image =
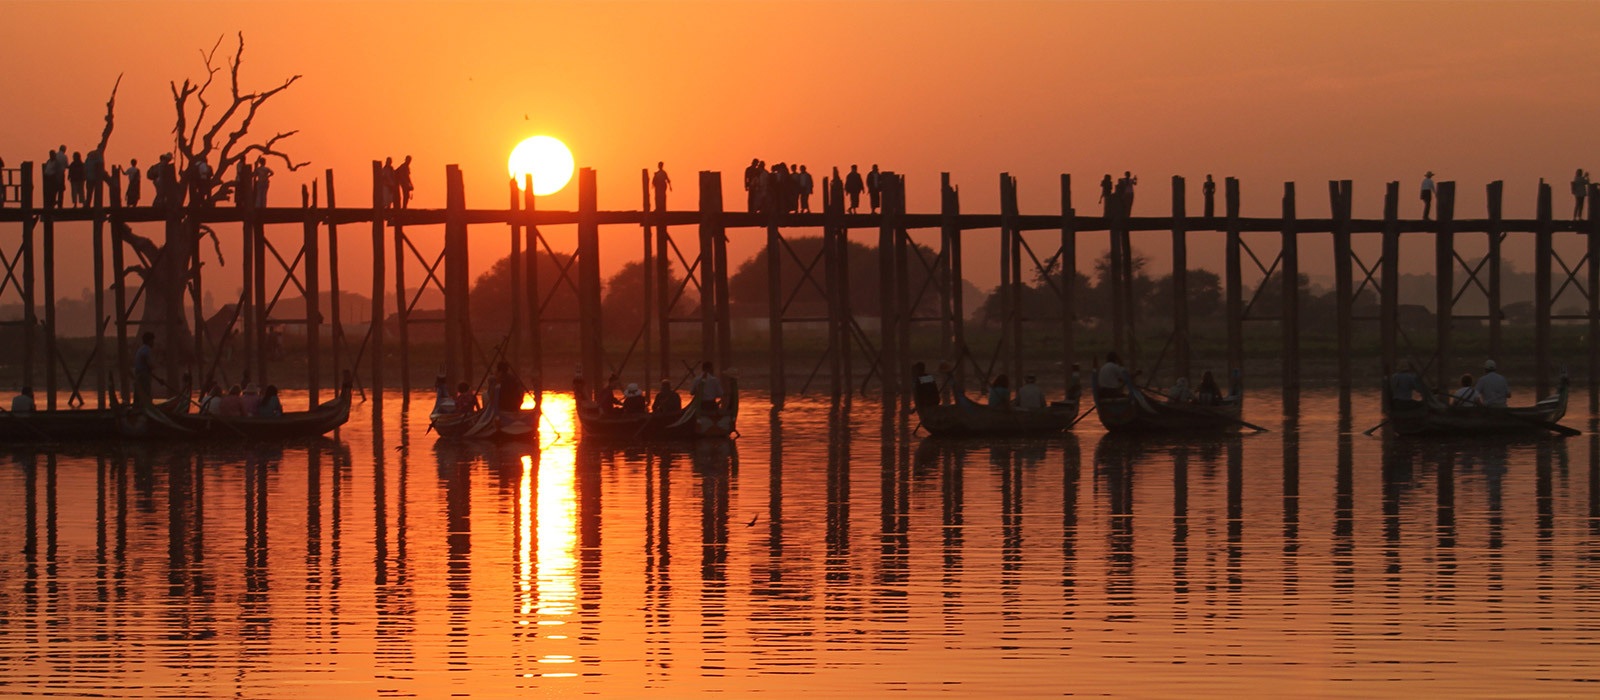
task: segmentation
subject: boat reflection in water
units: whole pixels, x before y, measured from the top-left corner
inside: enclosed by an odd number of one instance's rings
[[[750,414],[748,401],[739,439],[617,446],[585,440],[574,430],[570,396],[547,394],[538,441],[440,441],[427,432],[426,408],[360,405],[335,438],[273,445],[122,445],[0,451],[0,684],[23,692],[113,696],[910,694],[1321,695],[1334,683],[1350,695],[1414,694],[1413,679],[1430,690],[1468,696],[1563,693],[1594,674],[1591,619],[1600,602],[1600,437],[1518,442],[1361,436],[1373,416],[1338,416],[1336,397],[1310,391],[1271,434],[1149,441],[1093,431],[1027,440],[920,438],[897,408],[866,401],[791,400],[785,411]]]

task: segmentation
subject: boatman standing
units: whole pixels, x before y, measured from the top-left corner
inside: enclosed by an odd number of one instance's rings
[[[153,365],[153,347],[155,339],[155,333],[147,331],[141,335],[142,345],[136,350],[133,369],[135,382],[135,405],[140,406],[149,405],[152,395]]]

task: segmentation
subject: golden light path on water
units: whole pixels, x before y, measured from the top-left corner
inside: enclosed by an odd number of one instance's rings
[[[522,584],[524,592],[533,583],[537,593],[537,623],[545,639],[557,641],[569,639],[563,628],[572,614],[577,596],[577,548],[576,447],[572,441],[574,408],[571,396],[546,395],[542,420],[551,420],[552,436],[542,429],[538,462],[531,456],[522,456],[520,513],[524,530],[530,525],[529,504],[537,499],[536,519],[537,549],[536,580],[528,581],[525,554]],[[543,664],[572,664],[574,655],[546,653],[538,661]],[[562,677],[576,675],[571,673],[547,672],[540,675]],[[526,533],[521,537],[526,549],[529,538]],[[535,482],[537,486],[536,494],[529,492]],[[559,440],[555,435],[567,436]]]

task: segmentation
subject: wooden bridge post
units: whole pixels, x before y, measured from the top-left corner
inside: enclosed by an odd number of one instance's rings
[[[854,341],[851,333],[849,313],[848,256],[849,252],[848,231],[845,222],[844,192],[842,182],[836,177],[825,181],[824,200],[828,250],[827,257],[828,270],[830,345],[833,351],[832,388],[835,397],[852,395],[854,388],[851,373],[851,359]]]
[[[33,198],[34,192],[34,163],[24,161],[21,168],[21,207],[23,215],[23,234],[20,253],[22,260],[22,295],[23,317],[21,325],[23,378],[22,383],[27,386],[36,387],[34,380],[35,352],[35,328],[37,321],[35,314],[35,268],[34,233],[38,217]],[[48,209],[53,205],[48,201],[44,201],[41,208]]]
[[[1189,306],[1187,292],[1187,242],[1186,185],[1184,177],[1174,175],[1172,179],[1172,270],[1170,280],[1173,298],[1173,331],[1174,365],[1176,376],[1188,378],[1191,372]]]
[[[112,197],[109,216],[111,232],[112,286],[113,301],[115,305],[114,318],[116,329],[116,367],[110,374],[110,381],[118,398],[117,403],[125,402],[130,398],[129,387],[130,366],[126,305],[126,277],[124,273],[124,239],[122,233],[124,227],[122,209],[124,201],[121,180],[114,180],[111,191]],[[28,175],[30,171],[24,170],[24,178]]]
[[[592,391],[603,387],[607,374],[603,356],[603,326],[601,322],[601,283],[600,279],[596,171],[590,168],[582,168],[579,172],[579,203],[577,241],[581,361],[588,388]]]
[[[1076,235],[1077,227],[1072,199],[1071,174],[1060,174],[1061,220],[1061,241],[1058,262],[1062,278],[1061,305],[1062,353],[1061,358],[1064,381],[1063,389],[1069,388],[1076,377],[1073,367],[1077,360],[1076,351],[1076,329],[1075,288],[1077,267],[1076,252]]]
[[[779,190],[775,188],[769,194],[766,204],[767,225],[766,230],[766,248],[768,307],[770,398],[773,408],[782,408],[785,396],[785,367],[783,355],[783,288],[781,279],[783,243],[779,222],[786,208]]]
[[[105,223],[107,219],[108,186],[112,192],[120,190],[122,172],[120,166],[112,166],[109,180],[94,187],[91,194],[92,206],[96,211],[92,223],[92,254],[94,297],[94,343],[92,355],[96,378],[96,408],[104,408],[106,404],[106,389],[108,385],[104,346],[106,333],[103,321],[106,317],[105,310]]]
[[[894,235],[895,275],[896,287],[895,360],[891,374],[901,398],[902,407],[909,407],[911,398],[907,373],[911,359],[911,325],[916,312],[911,299],[911,278],[909,272],[910,237],[905,223],[906,207],[904,174],[891,172],[887,174],[886,202],[892,203],[892,209],[886,210]]]
[[[1549,387],[1550,364],[1551,308],[1553,241],[1552,189],[1549,183],[1541,182],[1538,190],[1537,211],[1537,221],[1535,235],[1535,344],[1536,389],[1538,397],[1545,395]]]
[[[1281,326],[1283,349],[1283,388],[1286,403],[1299,396],[1300,385],[1300,310],[1298,244],[1298,232],[1295,183],[1285,181],[1282,203],[1282,232],[1281,257],[1283,308]]]
[[[964,278],[962,248],[964,232],[960,225],[960,201],[958,188],[950,185],[946,191],[941,213],[943,226],[951,232],[947,244],[947,261],[950,284],[951,341],[952,353],[948,358],[954,366],[950,382],[952,391],[964,392],[965,364],[968,348],[965,331]]]
[[[372,160],[372,207],[371,214],[372,236],[372,283],[369,330],[370,344],[369,352],[374,400],[381,402],[383,393],[384,331],[385,291],[384,269],[385,237],[382,207],[384,194],[382,190],[381,162]],[[403,262],[396,260],[397,265]]]
[[[1225,253],[1225,274],[1227,330],[1227,357],[1230,370],[1242,370],[1244,360],[1243,337],[1243,294],[1240,225],[1240,184],[1236,177],[1226,177],[1225,183],[1226,244]]]
[[[246,167],[245,173],[248,178],[250,206],[247,210],[252,220],[250,224],[254,232],[250,239],[254,248],[253,304],[256,311],[256,323],[251,326],[251,331],[254,335],[257,353],[252,370],[253,380],[263,387],[268,382],[266,330],[269,320],[269,302],[266,289],[266,271],[267,251],[265,225],[259,210],[255,205],[253,168]],[[193,305],[198,324],[203,322],[203,308],[197,278],[194,290]],[[195,247],[195,263],[197,271],[201,270],[198,245]],[[201,344],[197,342],[197,349],[202,348]],[[293,274],[286,269],[285,275]],[[197,357],[203,353],[197,351]]]
[[[1000,282],[997,291],[1000,297],[1000,323],[999,354],[1002,359],[1000,372],[1012,378],[1018,370],[1015,346],[1018,339],[1014,322],[1021,311],[1015,307],[1016,296],[1013,292],[1015,281],[1012,276],[1015,247],[1012,239],[1016,236],[1015,225],[1014,196],[1015,179],[1007,173],[1000,173],[1000,191],[1001,223],[999,233]]]
[[[877,255],[878,259],[879,343],[877,363],[885,405],[890,405],[899,392],[898,379],[903,371],[896,353],[898,345],[896,338],[896,320],[899,315],[895,257],[895,232],[892,213],[893,202],[893,173],[883,172],[878,179],[884,198],[878,214],[879,230]]]
[[[253,191],[253,178],[248,163],[239,163],[235,170],[236,188],[236,207],[241,210],[241,247],[242,287],[235,329],[243,344],[245,372],[253,381],[261,378],[257,371],[261,349],[255,329],[259,326],[261,309],[257,305],[257,299],[255,294],[257,269],[256,261],[257,247],[255,241],[258,234]],[[201,363],[203,371],[208,369],[203,353],[195,359]],[[203,325],[194,329],[197,336],[204,335],[205,329]],[[211,377],[201,377],[201,382],[207,384]],[[216,340],[220,349],[223,338]]]
[[[1487,184],[1486,188],[1488,221],[1487,226],[1488,248],[1488,279],[1489,357],[1503,357],[1502,325],[1503,319],[1501,292],[1501,251],[1504,234],[1502,220],[1502,206],[1503,182],[1498,180]]]
[[[458,165],[447,165],[446,255],[446,315],[447,347],[452,347],[459,364],[451,363],[452,373],[468,381],[475,376],[473,359],[474,345],[471,327],[469,306],[470,274],[465,195],[463,176]],[[406,390],[409,394],[409,362],[402,375]]]
[[[954,348],[953,341],[953,322],[951,289],[952,281],[950,274],[949,257],[950,241],[953,235],[955,222],[950,213],[949,206],[950,180],[948,172],[940,172],[940,249],[941,255],[937,272],[940,297],[940,341],[939,350],[941,359],[951,357]],[[936,370],[936,362],[934,367],[929,367],[930,371]]]
[[[699,195],[700,220],[698,234],[700,251],[699,258],[701,321],[701,356],[703,360],[712,360],[716,355],[716,301],[713,283],[715,258],[713,240],[716,235],[720,235],[721,217],[721,186],[720,173],[702,170],[699,175],[700,190]]]
[[[1393,181],[1386,184],[1384,206],[1384,220],[1382,238],[1381,302],[1380,321],[1383,373],[1387,375],[1397,370],[1399,359],[1398,344],[1399,328],[1398,323],[1399,273],[1399,239],[1400,231],[1398,218],[1399,182]]]
[[[525,214],[528,218],[523,230],[526,279],[527,326],[532,370],[532,384],[529,388],[534,395],[536,404],[542,406],[544,359],[542,337],[542,295],[540,289],[537,251],[540,244],[540,235],[535,224],[536,198],[531,174],[525,174],[522,194]]]
[[[342,319],[341,302],[342,290],[339,280],[339,271],[337,225],[335,214],[336,206],[333,171],[330,167],[324,171],[324,181],[326,185],[326,214],[328,257],[327,261],[329,284],[331,324],[330,342],[333,374],[334,378],[340,378],[345,368],[343,354],[345,340]]]
[[[317,182],[311,180],[309,202],[306,195],[306,187],[302,184],[303,233],[302,246],[304,258],[304,281],[303,298],[305,307],[307,382],[310,404],[313,408],[320,404],[321,355],[320,331],[321,321],[320,254],[317,233],[318,225],[315,210],[317,203]]]
[[[392,223],[394,290],[397,324],[396,331],[400,362],[399,367],[402,405],[408,405],[411,387],[409,330],[411,305],[406,286],[406,272],[407,262],[406,245],[408,238],[404,226],[397,221]],[[452,287],[446,286],[444,290],[446,320],[443,328],[445,361],[439,371],[459,381],[472,381],[468,377],[454,374],[458,371],[455,361],[455,340],[458,330],[452,323],[453,313]],[[454,271],[447,229],[446,238],[446,259],[444,273],[447,286]]]
[[[654,236],[656,273],[655,277],[656,291],[655,299],[657,307],[656,315],[659,337],[658,343],[659,363],[662,378],[669,378],[676,373],[672,367],[671,318],[673,286],[670,281],[671,276],[670,245],[669,231],[666,223],[667,209],[663,207],[656,213],[656,222]]]
[[[660,217],[661,211],[652,211],[650,192],[650,177],[648,169],[644,167],[641,171],[641,211],[644,215],[640,224],[642,251],[642,320],[640,334],[643,345],[640,364],[643,369],[644,380],[641,385],[646,396],[653,396],[654,388],[651,379],[653,371],[651,359],[653,347],[652,329],[656,306],[655,296],[656,288],[656,265],[650,219]],[[662,192],[663,201],[666,195]]]
[[[1454,242],[1455,224],[1454,220],[1455,182],[1445,181],[1438,184],[1435,246],[1436,302],[1436,337],[1437,357],[1436,386],[1443,390],[1451,387],[1453,351],[1452,342],[1455,255]]]
[[[43,295],[44,367],[46,406],[49,410],[57,410],[57,376],[56,372],[58,352],[56,325],[55,253],[54,217],[61,210],[47,207],[43,212],[41,234],[42,256]]]
[[[1131,369],[1135,366],[1136,358],[1132,357],[1126,342],[1128,311],[1125,305],[1126,296],[1125,289],[1130,281],[1124,275],[1124,260],[1130,255],[1123,245],[1127,240],[1123,235],[1128,209],[1119,197],[1107,197],[1105,206],[1109,243],[1109,266],[1107,280],[1111,288],[1111,312],[1112,328],[1110,344],[1111,350],[1117,352],[1125,365]]]
[[[717,187],[715,195],[718,211],[718,226],[712,241],[715,260],[715,274],[712,287],[714,289],[717,308],[717,350],[719,371],[725,371],[732,368],[732,357],[730,295],[729,289],[730,267],[727,255],[727,242],[726,229],[722,222],[721,211],[722,207],[721,180],[720,172],[715,172]]]
[[[1336,181],[1329,180],[1330,205],[1333,221],[1333,247],[1335,278],[1336,315],[1337,379],[1341,402],[1348,402],[1352,383],[1353,308],[1354,304],[1351,227],[1352,209],[1351,180]]]
[[[505,358],[520,376],[524,363],[524,358],[521,352],[523,305],[524,300],[522,279],[524,266],[524,257],[522,253],[522,219],[519,212],[522,195],[515,177],[509,177],[508,182],[508,213],[510,253],[507,260],[510,276],[511,318],[506,340]]]
[[[1590,414],[1600,413],[1600,344],[1600,291],[1600,185],[1590,184],[1587,195],[1589,229],[1586,236],[1588,259],[1586,266],[1588,288],[1587,305],[1588,391]]]

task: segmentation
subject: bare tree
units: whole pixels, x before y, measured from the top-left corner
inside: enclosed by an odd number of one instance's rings
[[[137,234],[123,224],[121,233],[140,260],[122,272],[124,281],[131,274],[143,279],[143,308],[141,332],[150,331],[167,340],[169,368],[173,368],[191,339],[183,304],[184,291],[199,293],[196,287],[200,269],[198,250],[201,239],[210,238],[220,262],[222,256],[214,229],[200,221],[199,212],[234,197],[242,188],[233,173],[249,173],[248,165],[258,156],[282,161],[290,172],[310,164],[298,162],[279,149],[279,144],[298,131],[279,132],[263,140],[251,134],[257,115],[268,102],[302,77],[297,74],[266,90],[248,91],[241,88],[240,78],[245,42],[240,32],[236,50],[223,66],[216,60],[224,38],[220,37],[209,51],[200,51],[205,73],[204,78],[169,82],[175,110],[174,146],[177,156],[174,172],[164,177],[168,215],[162,244]],[[101,146],[110,135],[115,92],[107,105],[107,128]],[[212,88],[221,89],[217,79],[226,69],[227,93],[219,97]],[[207,177],[196,166],[204,162],[211,168]]]

